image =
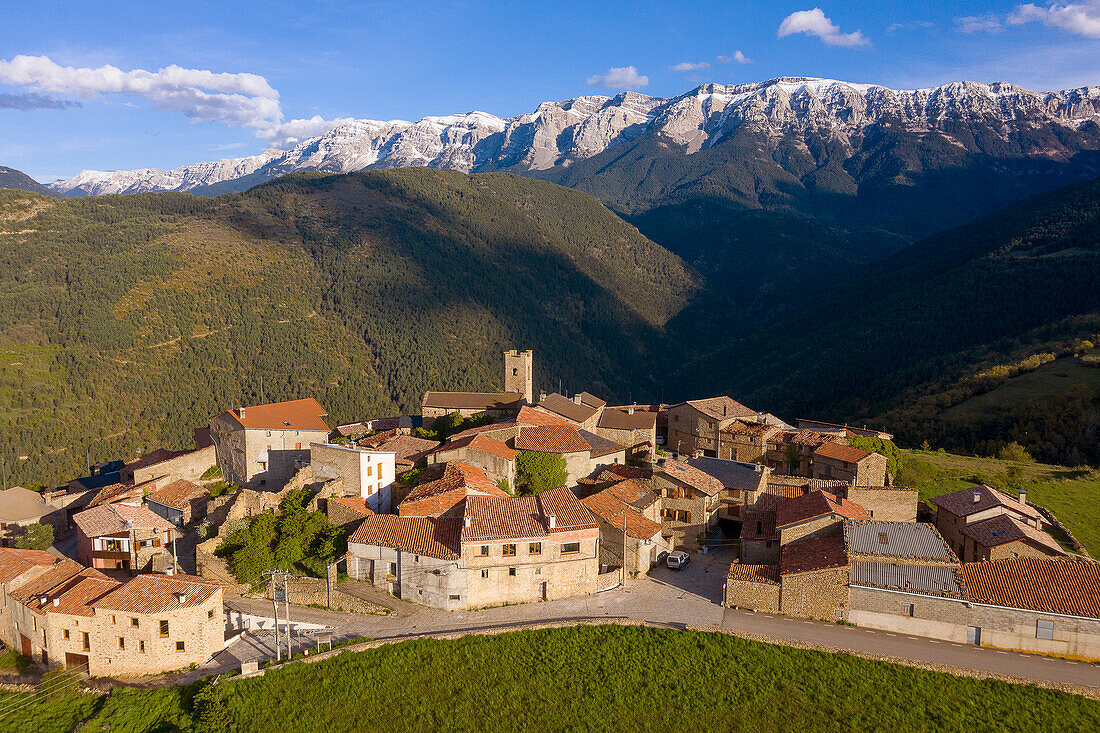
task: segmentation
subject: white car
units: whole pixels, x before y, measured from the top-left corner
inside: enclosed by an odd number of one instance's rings
[[[666,566],[671,569],[675,570],[679,570],[687,566],[690,562],[690,557],[685,551],[674,551],[669,554],[666,559]]]

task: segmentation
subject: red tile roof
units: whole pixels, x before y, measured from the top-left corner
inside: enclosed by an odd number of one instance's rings
[[[462,531],[462,543],[546,536],[554,533],[599,528],[585,507],[568,489],[561,488],[543,492],[537,496],[500,498],[477,496],[467,496],[464,518],[467,524]],[[550,528],[549,515],[554,517],[554,528]]]
[[[783,575],[847,566],[849,562],[843,535],[837,534],[818,539],[805,540],[782,546],[780,568]]]
[[[328,499],[328,503],[334,503],[347,508],[363,516],[370,516],[374,514],[373,510],[370,508],[365,499],[358,497],[337,497]]]
[[[645,479],[627,479],[618,482],[607,488],[605,492],[626,503],[636,507],[645,508],[656,502],[659,498],[655,487],[651,486],[652,481]]]
[[[93,603],[121,586],[121,582],[110,578],[94,569],[86,568],[82,572],[51,591],[50,600],[43,610],[47,613],[57,613],[90,617],[94,615]],[[57,598],[57,606],[53,605],[53,598]]]
[[[456,451],[467,447],[496,456],[508,461],[514,460],[518,455],[518,451],[514,450],[499,440],[480,434],[474,433],[457,440],[453,440],[438,446],[428,454],[436,455]]]
[[[453,461],[446,464],[441,478],[421,484],[411,491],[400,504],[407,504],[455,491],[463,491],[507,498],[507,493],[503,491],[480,469],[458,461]]]
[[[871,452],[834,442],[827,442],[816,449],[815,456],[825,457],[840,461],[851,463],[857,463],[873,455]]]
[[[975,540],[979,545],[989,548],[1001,546],[1012,542],[1029,539],[1047,548],[1057,554],[1066,554],[1054,538],[1046,533],[1034,528],[1011,515],[1004,514],[992,518],[970,524],[961,530],[962,534]]]
[[[692,466],[686,462],[669,458],[664,460],[654,471],[655,475],[664,476],[697,489],[710,496],[714,496],[721,492],[724,488],[723,484],[716,478]]]
[[[816,491],[805,495],[783,501],[778,505],[777,512],[776,526],[780,528],[818,517],[833,514],[843,518],[852,519],[871,519],[863,507],[849,500],[837,498],[823,491]]]
[[[1041,515],[1037,510],[986,485],[982,484],[970,489],[965,489],[939,496],[931,499],[937,506],[956,516],[966,516],[1000,506],[1022,515],[1036,519],[1041,519]],[[973,500],[975,493],[980,498],[977,502]]]
[[[347,542],[367,545],[393,548],[406,552],[446,560],[457,560],[460,556],[460,537],[461,520],[453,518],[414,517],[387,515],[376,515],[365,518],[349,538]]]
[[[553,528],[547,528],[550,533],[570,531],[581,529],[594,529],[598,526],[593,520],[589,512],[575,495],[567,488],[562,487],[541,492],[537,497],[538,502],[541,506],[543,517],[553,516],[555,520]]]
[[[544,426],[522,426],[514,440],[514,447],[519,450],[529,450],[548,453],[559,453],[590,452],[590,447],[576,428],[556,425]]]
[[[319,431],[329,432],[330,429],[321,417],[328,416],[326,411],[315,398],[304,399],[246,407],[243,419],[237,410],[229,410],[222,414],[231,416],[238,424],[247,429]]]
[[[10,590],[11,595],[24,602],[34,601],[34,606],[38,606],[36,599],[42,596],[49,596],[49,591],[78,575],[85,569],[83,565],[70,559],[64,559],[51,566],[43,573],[28,581],[18,585]]]
[[[117,589],[90,603],[91,607],[141,614],[160,614],[201,605],[222,592],[222,584],[197,576],[181,575],[142,574],[122,583]],[[183,594],[182,603],[176,594]]]
[[[626,479],[648,479],[652,477],[652,467],[639,467],[622,464],[615,465],[607,466],[599,475],[600,480],[614,480],[616,477]],[[604,477],[608,474],[613,474],[610,479]]]
[[[750,540],[773,541],[779,539],[779,534],[776,528],[776,514],[772,512],[761,512],[747,511],[743,513],[740,537],[741,541]]]
[[[124,504],[107,504],[73,514],[72,521],[83,535],[91,538],[127,532],[131,528],[162,530],[173,530],[175,525],[143,506],[132,506]]]
[[[93,507],[120,501],[142,497],[146,489],[153,490],[156,486],[158,480],[154,479],[140,484],[124,483],[118,483],[105,486],[99,490],[86,506]]]
[[[966,563],[961,566],[960,573],[974,602],[1007,607],[1093,618],[1100,618],[1100,563],[1084,560],[1062,559],[1014,558],[976,563]]]
[[[30,569],[37,567],[47,567],[60,562],[58,558],[44,551],[0,547],[0,583],[8,583],[17,578]]]
[[[189,507],[192,500],[205,496],[208,492],[206,488],[185,480],[178,480],[147,496],[147,501],[152,501],[162,505],[177,509],[181,511]]]
[[[596,458],[610,455],[627,450],[628,446],[625,446],[585,430],[580,430],[579,434],[589,447],[590,457]]]
[[[450,436],[449,440],[453,441],[468,437],[477,434],[494,434],[498,433],[505,434],[509,437],[515,432],[520,424],[515,420],[509,419],[498,421],[498,422],[466,429]]]
[[[778,565],[747,564],[736,562],[731,564],[727,577],[728,581],[763,583],[779,585],[780,579]]]
[[[625,533],[631,537],[644,540],[652,538],[661,533],[662,525],[645,517],[634,507],[622,501],[610,493],[610,490],[605,490],[581,500],[585,507],[594,514],[602,519],[618,531],[623,532],[624,521],[626,525]]]
[[[528,425],[549,425],[572,426],[571,423],[547,411],[537,407],[523,406],[520,410],[515,419],[516,422]]]

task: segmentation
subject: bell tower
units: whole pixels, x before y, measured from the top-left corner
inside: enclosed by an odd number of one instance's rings
[[[504,386],[506,392],[516,392],[523,395],[528,405],[533,404],[533,388],[532,371],[533,353],[530,349],[525,351],[512,350],[504,352]]]

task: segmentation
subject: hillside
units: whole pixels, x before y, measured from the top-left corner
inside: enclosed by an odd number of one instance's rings
[[[77,475],[90,451],[92,461],[189,443],[190,431],[221,409],[261,399],[276,400],[316,395],[329,410],[334,423],[417,408],[426,388],[500,389],[500,351],[519,346],[537,350],[536,378],[547,388],[586,386],[609,395],[655,380],[644,349],[663,337],[663,326],[687,305],[698,286],[692,271],[585,194],[506,174],[477,175],[409,168],[343,176],[299,175],[214,200],[176,193],[54,200],[20,192],[0,191],[0,431],[5,456],[28,456],[8,471],[16,483],[55,482]]]
[[[20,171],[4,166],[0,166],[0,189],[22,190],[37,193],[45,196],[57,198],[58,194],[44,185],[39,183]]]
[[[978,376],[985,372],[994,376],[1040,352],[1072,353],[1078,340],[1095,337],[1100,325],[1100,182],[1092,181],[1060,189],[918,243],[878,265],[867,267],[839,287],[819,294],[810,304],[767,324],[765,330],[685,363],[671,375],[677,382],[702,375],[711,392],[738,384],[738,397],[782,414],[864,419],[891,426],[903,443],[916,444],[926,437],[933,417],[944,409],[998,383]],[[1095,439],[1084,435],[1071,442],[1082,443],[1083,461],[1099,462]],[[1066,452],[1036,453],[1050,461],[1071,460]],[[1031,435],[1025,444],[1035,448],[1039,436]]]

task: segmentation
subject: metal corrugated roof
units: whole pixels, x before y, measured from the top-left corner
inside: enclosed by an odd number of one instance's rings
[[[967,598],[966,588],[954,567],[934,565],[916,565],[858,561],[853,563],[850,572],[850,583],[854,585],[898,590],[963,599]]]
[[[845,522],[845,541],[848,552],[854,554],[949,562],[959,562],[957,557],[936,529],[931,524],[865,520],[850,520]]]

